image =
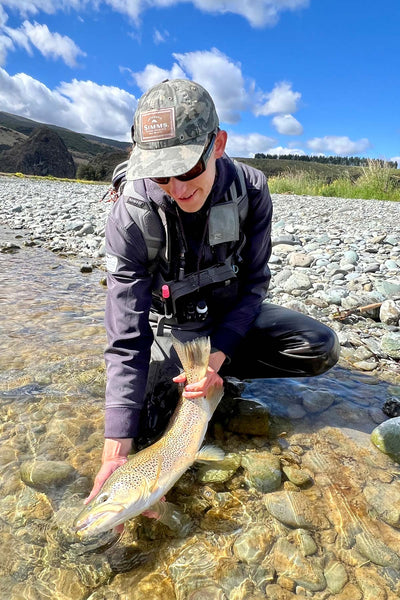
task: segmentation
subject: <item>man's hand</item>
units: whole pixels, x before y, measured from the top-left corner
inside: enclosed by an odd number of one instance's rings
[[[194,398],[206,396],[211,387],[223,387],[223,379],[218,375],[218,371],[225,360],[226,356],[221,350],[210,354],[209,365],[205,377],[198,382],[193,383],[186,386],[182,395],[187,398]],[[177,383],[183,383],[186,381],[186,377],[185,373],[182,373],[172,379]]]
[[[112,473],[116,469],[127,461],[127,457],[132,448],[132,438],[106,438],[104,444],[102,460],[102,465],[95,479],[94,485],[88,497],[84,502],[85,504],[89,503],[92,499],[100,490],[104,483]]]

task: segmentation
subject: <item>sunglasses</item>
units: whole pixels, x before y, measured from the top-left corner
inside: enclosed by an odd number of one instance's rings
[[[177,180],[185,182],[196,178],[202,174],[206,170],[208,159],[209,161],[216,137],[215,132],[212,136],[210,141],[197,163],[190,170],[183,174],[176,176],[172,176]],[[149,177],[152,181],[158,184],[165,185],[169,183],[171,177]]]

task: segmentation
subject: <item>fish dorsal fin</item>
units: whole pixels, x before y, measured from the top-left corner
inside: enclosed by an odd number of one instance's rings
[[[195,456],[195,460],[199,462],[210,462],[223,461],[225,454],[223,450],[217,447],[209,445],[204,445],[200,450]]]
[[[209,337],[202,337],[183,343],[172,336],[173,345],[182,364],[186,377],[188,383],[196,383],[205,376],[208,366],[211,347]]]

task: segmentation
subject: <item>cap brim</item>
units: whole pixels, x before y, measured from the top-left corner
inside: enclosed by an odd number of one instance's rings
[[[160,149],[145,149],[141,148],[137,145],[134,146],[129,159],[126,174],[126,180],[135,180],[154,177],[168,177],[181,175],[194,167],[199,160],[203,152],[209,134],[205,134],[188,143]]]

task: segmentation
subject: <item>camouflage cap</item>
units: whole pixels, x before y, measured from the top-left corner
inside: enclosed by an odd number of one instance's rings
[[[197,83],[182,79],[165,81],[153,87],[140,98],[134,118],[133,136],[134,146],[129,159],[126,177],[128,181],[151,177],[164,177],[180,175],[191,169],[201,157],[209,134],[218,127],[219,122],[214,103],[209,93]]]

